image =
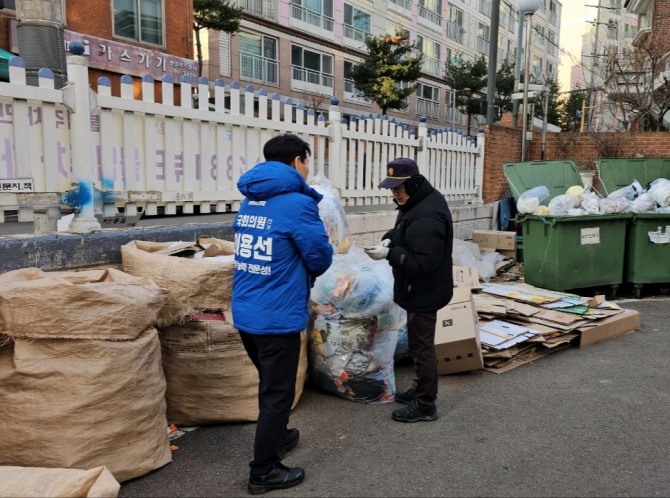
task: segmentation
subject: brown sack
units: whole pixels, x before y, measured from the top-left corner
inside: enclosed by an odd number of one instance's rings
[[[89,469],[104,464],[120,482],[143,475],[171,461],[165,412],[165,380],[161,367],[160,343],[155,329],[147,329],[132,341],[16,339],[0,349],[0,465]]]
[[[164,254],[173,243],[162,243],[139,241],[133,241],[121,247],[124,271],[132,275],[149,278],[168,291],[169,297],[158,318],[158,324],[162,326],[183,323],[187,316],[200,310],[230,310],[234,262],[219,262],[178,257]],[[201,245],[208,248],[208,254],[234,255],[234,242],[210,238],[205,244],[201,239]],[[216,250],[212,251],[212,243]]]
[[[144,330],[154,324],[157,315],[165,299],[165,292],[148,279],[135,277],[113,269],[72,272],[44,272],[36,268],[28,268],[0,274],[0,332],[16,337],[122,340],[134,339]]]
[[[0,467],[0,496],[4,497],[59,498],[81,497],[92,498],[117,498],[120,486],[106,467],[102,466],[88,470],[41,468],[13,467]]]
[[[213,423],[245,421],[256,421],[258,417],[258,373],[247,354],[237,331],[232,325],[222,320],[192,321],[162,329],[161,334],[163,365],[167,383],[166,393],[168,421],[178,425],[193,425]],[[301,333],[301,348],[293,408],[298,402],[303,390],[307,369],[307,356],[306,335]]]

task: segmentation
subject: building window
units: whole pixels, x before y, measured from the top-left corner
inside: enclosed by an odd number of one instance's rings
[[[411,0],[389,0],[390,5],[392,6],[396,6],[402,9],[409,11],[411,10]]]
[[[272,20],[277,22],[277,0],[237,0],[237,5],[243,7],[248,12],[254,15]]]
[[[637,30],[635,26],[627,23],[625,23],[624,26],[624,37],[628,39],[631,39],[635,37]]]
[[[608,39],[616,40],[618,37],[619,25],[618,21],[614,20],[609,20],[607,28],[607,35]]]
[[[487,17],[491,18],[491,13],[492,5],[491,0],[479,0],[479,11]]]
[[[547,51],[551,56],[558,57],[558,45],[557,40],[558,38],[555,32],[551,30],[548,31]]]
[[[333,57],[330,55],[323,54],[306,49],[297,45],[292,45],[292,76],[293,84],[296,89],[300,89],[308,91],[319,91],[319,87],[332,91],[333,85]]]
[[[367,36],[371,34],[371,15],[362,11],[357,8],[345,3],[344,6],[344,37],[355,40],[359,42],[364,42]]]
[[[265,83],[278,84],[277,40],[274,38],[243,32],[239,32],[240,68],[240,74],[241,78],[258,81]]]
[[[362,104],[370,104],[370,100],[363,97],[360,92],[355,86],[354,82],[351,77],[352,70],[358,65],[353,62],[344,60],[343,74],[344,78],[344,100]]]
[[[440,96],[440,88],[423,83],[419,83],[417,89],[417,102],[416,115],[424,115],[433,118],[439,118]]]
[[[552,25],[558,27],[558,5],[552,0],[551,0],[549,5],[550,9],[550,14],[549,18]]]
[[[442,20],[442,0],[419,0],[419,17],[427,20],[436,25],[441,26]]]
[[[534,45],[540,48],[544,48],[546,43],[545,32],[545,27],[543,26],[536,26],[535,28],[535,32],[533,36],[534,38]]]
[[[439,43],[435,41],[417,34],[417,44],[420,51],[424,56],[422,66],[422,70],[427,73],[432,75],[439,76],[440,74],[440,57],[441,47]]]
[[[328,31],[333,31],[333,5],[332,0],[292,0],[292,17]]]
[[[486,55],[488,55],[489,51],[490,33],[490,28],[487,24],[478,23],[477,40],[477,51]]]
[[[163,9],[162,0],[114,0],[114,35],[120,37],[139,41],[145,43],[156,45],[163,45]]]
[[[450,5],[449,10],[449,20],[447,26],[447,36],[452,39],[462,44],[464,32],[463,23],[464,16],[463,11]]]
[[[546,65],[547,71],[547,75],[551,77],[553,77],[555,72],[555,68],[553,63],[549,61],[547,61]]]
[[[532,72],[536,79],[540,79],[542,75],[542,64],[543,62],[541,58],[537,56],[533,56],[532,71]]]
[[[390,23],[388,24],[387,25],[387,29],[386,33],[390,35],[395,35],[398,33],[400,33],[409,40],[410,31],[402,26],[401,24],[394,24]]]

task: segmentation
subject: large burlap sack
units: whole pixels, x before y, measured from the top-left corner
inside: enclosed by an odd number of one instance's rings
[[[72,273],[64,272],[56,274],[19,271],[0,276],[1,303],[11,302],[12,306],[0,307],[3,338],[0,355],[0,465],[87,469],[104,465],[121,481],[140,476],[171,461],[165,412],[165,380],[161,366],[160,342],[155,328],[140,329],[153,321],[163,303],[163,291],[152,283],[113,271]],[[23,296],[33,315],[29,317],[17,311],[21,304],[14,294]],[[35,287],[46,291],[28,292],[39,279],[46,281]],[[58,288],[73,301],[65,300],[59,296]],[[87,290],[73,291],[72,287],[80,287]],[[126,285],[118,285],[125,277]],[[29,324],[35,324],[34,333]]]
[[[222,317],[217,320],[192,321],[161,329],[161,339],[163,354],[163,367],[167,382],[166,400],[168,422],[180,425],[190,425],[257,420],[259,412],[258,403],[258,373],[246,352],[237,331]],[[302,393],[307,371],[307,355],[306,334],[301,333],[301,348],[293,408],[297,404]]]
[[[117,498],[120,486],[106,467],[102,466],[87,470],[16,467],[0,467],[0,497],[23,497],[66,498],[75,497],[98,498]]]
[[[0,274],[0,331],[13,337],[124,340],[134,339],[137,334],[153,324],[165,299],[165,292],[149,279],[133,277],[118,270],[111,269],[76,272],[44,272],[37,268],[28,268]]]
[[[162,243],[139,241],[132,241],[121,247],[123,268],[125,272],[135,276],[149,278],[168,291],[169,297],[158,318],[158,326],[171,325],[177,323],[183,323],[187,316],[202,310],[230,310],[234,261],[224,262],[217,261],[212,258],[198,259],[191,259],[164,254],[173,243]],[[207,255],[230,256],[234,254],[234,242],[210,238],[207,242],[217,250],[211,251]]]

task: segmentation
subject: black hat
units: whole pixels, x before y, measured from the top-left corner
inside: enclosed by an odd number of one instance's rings
[[[413,176],[419,174],[418,166],[415,161],[409,158],[398,158],[391,161],[387,164],[387,178],[382,181],[378,186],[378,188],[394,188],[400,185]]]

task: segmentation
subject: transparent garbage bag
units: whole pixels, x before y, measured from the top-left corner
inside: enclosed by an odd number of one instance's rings
[[[623,213],[628,212],[630,206],[630,202],[627,198],[620,194],[616,195],[611,194],[606,198],[600,200],[600,214],[606,214]]]
[[[346,253],[350,246],[350,237],[349,228],[345,212],[340,198],[332,183],[328,178],[323,175],[316,175],[310,182],[310,186],[322,195],[323,199],[318,204],[319,215],[323,222],[331,244],[335,253]]]
[[[595,193],[591,191],[585,190],[582,196],[580,206],[584,213],[584,214],[591,215],[596,215],[600,214],[600,202],[601,198]]]
[[[656,211],[656,202],[649,193],[643,193],[631,202],[629,210],[634,213],[647,213]]]
[[[524,192],[519,198],[517,202],[517,211],[521,214],[531,214],[535,212],[544,200],[545,200],[550,196],[548,188],[545,186],[538,186]]]
[[[648,193],[657,204],[661,207],[665,207],[670,206],[670,180],[664,178],[660,178],[653,181],[649,186]]]
[[[555,216],[568,215],[568,210],[576,208],[581,204],[579,198],[568,194],[563,194],[555,197],[549,202],[548,209],[550,216]]]
[[[628,201],[633,201],[636,197],[645,192],[645,190],[639,182],[638,180],[635,180],[629,185],[621,188],[611,193],[610,193],[608,197],[617,197],[621,196],[625,197]]]

